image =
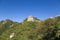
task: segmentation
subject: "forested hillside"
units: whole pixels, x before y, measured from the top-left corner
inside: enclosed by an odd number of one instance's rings
[[[48,18],[45,20],[39,20],[38,18],[34,18],[34,21],[27,21],[27,17],[23,22],[20,23],[9,20],[10,19],[0,21],[0,40],[59,40],[60,38],[60,16],[57,16],[53,18]]]

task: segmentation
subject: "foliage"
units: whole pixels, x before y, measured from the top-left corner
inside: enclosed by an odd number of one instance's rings
[[[6,20],[0,21],[0,40],[59,40],[60,38],[60,16],[54,18],[53,19],[49,18],[43,21],[41,21],[40,20],[36,18],[34,19],[38,20],[40,21],[26,21],[28,20],[26,19],[22,22],[21,23],[15,22],[12,21],[8,19]],[[10,34],[13,33],[14,33],[14,35],[11,39],[10,37]]]

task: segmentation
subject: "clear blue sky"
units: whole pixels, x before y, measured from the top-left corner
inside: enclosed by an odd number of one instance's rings
[[[60,0],[0,0],[0,20],[9,19],[10,19],[14,21],[20,22],[30,15],[34,16],[42,20],[46,19],[47,18],[52,16],[53,17],[59,14],[60,14]]]

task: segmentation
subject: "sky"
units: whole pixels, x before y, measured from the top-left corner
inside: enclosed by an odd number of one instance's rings
[[[31,15],[38,18],[38,19],[43,20],[50,17],[53,17],[60,14],[60,0],[0,0],[0,20],[10,19],[11,20],[15,21],[20,22],[26,18],[27,17]]]

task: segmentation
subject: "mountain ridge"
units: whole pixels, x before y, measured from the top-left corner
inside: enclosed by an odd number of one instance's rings
[[[27,16],[27,20],[26,18],[22,23],[21,21],[20,23],[12,21],[8,19],[7,21],[7,19],[2,21],[0,21],[0,40],[54,40],[58,39],[56,40],[60,39],[60,16],[56,16],[58,17],[51,18],[47,18],[47,19],[43,21],[38,19],[39,18],[33,17],[33,19],[32,20],[28,21],[27,22],[28,17]],[[32,21],[34,18],[36,20]],[[41,22],[38,22],[39,20]],[[36,21],[37,19],[38,21]]]

